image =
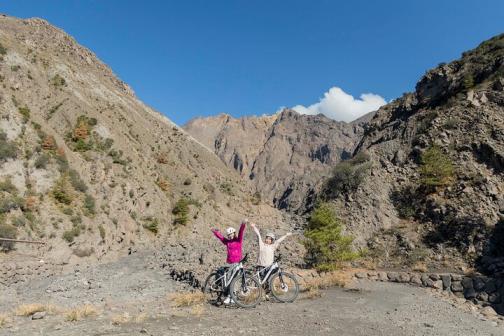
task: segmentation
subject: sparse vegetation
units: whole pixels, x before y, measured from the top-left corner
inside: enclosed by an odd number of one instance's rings
[[[314,266],[319,270],[324,271],[333,270],[337,268],[341,262],[354,260],[360,256],[360,254],[352,250],[352,246],[353,238],[342,233],[343,225],[340,220],[336,215],[331,205],[327,203],[322,203],[315,208],[310,218],[307,230],[305,232],[306,239],[304,243],[307,249],[307,254],[306,259],[308,263]]]
[[[18,107],[18,112],[22,115],[23,119],[23,122],[26,123],[29,121],[30,117],[30,109],[26,106],[22,107]]]
[[[0,54],[1,56],[5,56],[7,53],[7,48],[4,47],[3,44],[0,43]]]
[[[104,226],[100,224],[98,227],[99,232],[100,236],[100,237],[102,240],[102,241],[104,240],[106,236],[106,232]]]
[[[186,198],[180,198],[176,203],[171,213],[175,215],[174,224],[179,225],[186,225],[188,221],[189,209],[190,200]]]
[[[8,213],[12,210],[19,209],[23,209],[25,206],[25,202],[23,198],[22,197],[14,196],[7,196],[9,197],[4,197],[0,199],[0,214]]]
[[[342,193],[347,193],[356,190],[363,181],[368,170],[370,169],[371,165],[368,154],[360,152],[353,158],[349,160],[341,162],[333,169],[332,176],[327,182],[325,188],[325,194],[331,198],[339,196]]]
[[[94,197],[88,194],[87,193],[84,199],[84,208],[87,214],[90,215],[94,215],[96,212],[96,208],[95,201]]]
[[[0,161],[5,161],[8,159],[14,159],[17,157],[18,151],[18,147],[16,143],[7,139],[7,134],[2,131],[0,131]]]
[[[469,73],[464,76],[463,85],[464,90],[467,91],[474,87],[475,85],[474,79],[472,75]]]
[[[81,178],[79,174],[76,170],[72,169],[70,169],[68,173],[69,173],[70,181],[72,186],[75,190],[83,193],[87,191],[88,188],[84,181]]]
[[[199,291],[193,292],[180,292],[169,295],[168,299],[172,302],[172,306],[177,307],[188,307],[198,305],[204,303],[206,300],[205,294]]]
[[[434,188],[449,185],[452,181],[454,173],[454,168],[451,159],[445,154],[443,152],[439,146],[433,145],[424,152],[421,157],[421,164],[420,169],[421,179],[421,183],[425,186]]]
[[[6,192],[12,195],[17,195],[18,191],[18,190],[14,184],[13,184],[11,179],[9,176],[2,181],[0,181],[0,191],[2,192]]]
[[[14,311],[14,312],[16,316],[30,316],[38,312],[43,312],[48,310],[48,309],[45,304],[34,303],[32,304],[24,304],[17,307]]]
[[[58,88],[62,87],[66,85],[66,81],[63,77],[58,74],[57,74],[51,79],[50,84],[57,88]]]
[[[64,174],[66,175],[61,176],[59,180],[54,185],[52,190],[52,194],[54,198],[58,203],[62,204],[67,205],[71,204],[74,198],[74,196],[70,188],[70,185],[68,175]]]
[[[45,169],[50,160],[50,156],[46,153],[43,153],[37,157],[34,164],[35,168],[40,169]]]
[[[73,242],[75,238],[79,236],[81,232],[79,226],[74,226],[73,228],[64,232],[63,233],[62,238],[68,242],[69,243]]]
[[[157,184],[161,190],[166,191],[168,191],[170,189],[170,185],[168,181],[162,178],[160,178],[157,180]]]
[[[143,227],[148,230],[154,233],[155,234],[157,234],[159,230],[159,221],[157,218],[151,217],[147,217],[149,218],[144,219],[144,223]]]
[[[221,183],[219,186],[220,190],[224,193],[229,195],[233,195],[233,186],[231,182],[226,181],[226,182]]]
[[[95,316],[99,313],[98,312],[97,310],[94,306],[87,304],[80,307],[76,307],[66,312],[65,316],[65,320],[69,322],[74,322],[88,317]]]
[[[5,238],[12,239],[16,239],[17,237],[17,228],[14,226],[4,223],[0,223],[0,237]],[[13,249],[15,244],[14,242],[6,241],[0,241],[0,248],[1,248],[6,251],[9,251]]]

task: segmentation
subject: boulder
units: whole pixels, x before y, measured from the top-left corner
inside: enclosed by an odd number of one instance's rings
[[[388,276],[389,281],[394,282],[398,282],[399,276],[400,275],[396,272],[388,272],[387,274],[387,278]]]
[[[436,280],[435,282],[434,280],[431,287],[437,289],[443,289],[443,281],[441,280]]]
[[[480,313],[484,316],[488,318],[495,317],[497,316],[497,312],[490,306],[486,306],[480,310]]]
[[[421,286],[422,284],[421,276],[417,274],[413,274],[411,277],[410,282],[412,284]]]
[[[410,281],[411,277],[408,273],[399,273],[398,280],[398,282],[404,283],[408,283]]]
[[[464,288],[463,287],[461,282],[459,281],[453,281],[451,285],[451,291],[454,292],[462,292]]]
[[[441,275],[441,279],[443,284],[443,289],[445,290],[449,290],[451,286],[451,275],[447,274],[443,275]]]
[[[473,282],[472,278],[468,277],[464,277],[461,282],[464,289],[473,289]]]
[[[464,291],[464,297],[469,300],[472,299],[476,298],[477,294],[473,287],[469,288],[465,288]]]

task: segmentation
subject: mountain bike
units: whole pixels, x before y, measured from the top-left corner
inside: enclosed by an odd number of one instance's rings
[[[267,285],[267,288],[276,300],[286,303],[287,302],[293,302],[298,297],[299,291],[299,284],[296,277],[293,274],[283,271],[279,263],[282,256],[278,256],[270,266],[257,269],[253,275],[259,282],[263,286]]]
[[[262,288],[259,280],[252,276],[249,276],[243,265],[248,259],[248,253],[238,264],[228,268],[221,268],[211,273],[206,280],[202,290],[205,294],[209,296],[209,302],[220,306],[223,302],[222,298],[227,295],[230,295],[231,299],[235,302],[238,307],[247,308],[255,307],[259,302],[262,296]]]

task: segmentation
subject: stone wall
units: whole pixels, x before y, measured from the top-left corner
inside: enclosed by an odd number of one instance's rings
[[[450,273],[425,273],[403,272],[367,271],[358,271],[353,276],[358,279],[366,279],[370,280],[403,283],[421,287],[431,288],[440,291],[452,294],[457,297],[465,299],[482,307],[490,307],[494,309],[497,314],[504,315],[504,278],[492,278],[480,275],[468,276]]]

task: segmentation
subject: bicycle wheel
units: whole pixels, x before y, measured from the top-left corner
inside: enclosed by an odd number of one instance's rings
[[[236,304],[240,307],[245,308],[249,308],[254,307],[258,304],[261,299],[262,294],[262,290],[261,286],[259,282],[255,277],[249,276],[245,274],[240,272],[232,281],[230,285],[230,293],[231,297]]]
[[[299,286],[298,282],[296,278],[293,274],[289,273],[282,272],[278,272],[272,275],[269,281],[269,287],[271,293],[275,299],[281,302],[293,302],[297,297],[299,293]]]
[[[219,304],[221,300],[222,294],[222,284],[221,286],[222,279],[219,279],[221,276],[217,273],[214,272],[209,275],[205,281],[205,283],[202,289],[203,293],[208,297],[208,302],[212,304]]]

